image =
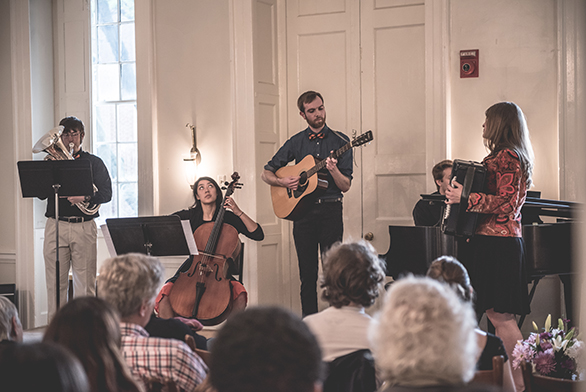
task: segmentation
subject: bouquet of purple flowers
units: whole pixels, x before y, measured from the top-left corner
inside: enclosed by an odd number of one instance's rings
[[[534,371],[546,376],[565,379],[576,380],[580,379],[580,374],[582,370],[580,366],[580,357],[582,354],[584,343],[575,337],[575,328],[566,333],[566,324],[563,319],[558,319],[558,324],[557,328],[551,327],[551,315],[549,315],[546,320],[543,332],[539,333],[539,328],[533,321],[533,326],[536,332],[531,334],[526,340],[519,340],[516,345],[512,354],[513,360],[512,364],[514,369],[519,368],[522,361],[529,361],[533,366]]]

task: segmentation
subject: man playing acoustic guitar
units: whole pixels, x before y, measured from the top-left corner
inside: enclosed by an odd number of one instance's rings
[[[322,255],[334,242],[342,240],[343,230],[342,207],[342,193],[350,190],[353,168],[353,157],[351,148],[337,159],[329,157],[330,153],[349,143],[349,138],[341,132],[331,130],[326,124],[326,114],[322,95],[314,91],[307,91],[299,97],[297,103],[301,117],[307,121],[309,127],[291,137],[265,166],[262,175],[263,181],[274,187],[284,187],[295,192],[300,186],[300,175],[279,177],[276,171],[294,160],[296,164],[309,155],[317,159],[326,159],[326,170],[321,170],[328,182],[327,190],[318,197],[311,195],[306,197],[313,197],[306,210],[301,214],[295,214],[293,233],[298,259],[301,284],[301,295],[302,311],[304,316],[317,312],[318,245]]]

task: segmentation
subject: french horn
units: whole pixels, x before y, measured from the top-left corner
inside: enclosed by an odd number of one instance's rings
[[[52,129],[40,138],[34,146],[32,152],[37,153],[46,152],[45,160],[74,160],[72,153],[67,150],[61,139],[61,135],[64,129],[64,126],[59,126]],[[98,212],[101,205],[83,201],[85,202],[79,202],[75,204],[80,211],[87,215],[93,215]],[[97,186],[93,184],[94,193],[98,191]]]

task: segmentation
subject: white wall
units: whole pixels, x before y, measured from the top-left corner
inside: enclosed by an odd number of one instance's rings
[[[0,145],[0,154],[4,169],[0,171],[0,198],[3,206],[0,210],[0,220],[3,224],[0,228],[0,284],[15,282],[15,218],[14,209],[16,193],[16,184],[14,180],[14,173],[16,169],[16,165],[14,161],[13,140],[12,133],[13,115],[12,94],[11,41],[10,0],[0,0],[0,117],[2,121],[0,125],[0,134],[2,138]]]
[[[558,199],[560,194],[559,166],[560,162],[558,139],[560,134],[558,123],[558,67],[557,6],[559,2],[554,0],[494,1],[472,0],[450,0],[450,79],[451,157],[481,161],[487,153],[482,141],[482,125],[485,118],[484,111],[498,101],[512,101],[518,104],[525,113],[536,158],[533,177],[534,185],[532,189],[541,191],[544,198]],[[530,321],[534,320],[540,325],[550,312],[555,318],[565,314],[561,292],[561,285],[557,276],[548,276],[539,283],[532,305],[532,313],[527,316],[524,331],[531,331]],[[470,49],[480,49],[479,78],[460,79],[459,51]]]
[[[482,142],[482,128],[485,110],[494,103],[501,101],[513,101],[521,107],[526,116],[536,157],[533,190],[542,190],[542,196],[553,199],[558,198],[558,150],[556,4],[555,0],[494,1],[472,0],[451,0],[451,18],[450,45],[451,110],[452,158],[480,160],[487,154]],[[479,78],[459,79],[459,50],[480,49]]]
[[[229,0],[190,1],[173,0],[162,2],[155,2],[154,15],[156,87],[157,97],[158,135],[157,139],[159,180],[159,214],[168,214],[187,207],[194,202],[190,187],[184,177],[182,157],[191,149],[191,133],[185,124],[190,123],[197,126],[197,140],[202,159],[199,173],[217,179],[217,175],[230,175],[234,171],[232,159],[232,127],[231,68],[232,64],[229,16]]]

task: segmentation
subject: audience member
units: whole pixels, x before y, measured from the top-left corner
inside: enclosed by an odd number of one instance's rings
[[[468,273],[464,266],[452,256],[442,256],[433,261],[426,275],[438,281],[446,283],[455,291],[462,300],[471,303],[473,302],[474,292]],[[504,390],[509,391],[516,391],[512,377],[511,366],[502,341],[499,337],[476,328],[475,330],[480,351],[477,360],[477,370],[492,370],[492,357],[500,355],[504,356],[505,360],[503,375]]]
[[[373,247],[366,241],[346,243],[335,243],[325,255],[323,266],[322,295],[323,299],[329,302],[330,306],[321,312],[307,316],[303,319],[318,340],[322,353],[322,357],[325,362],[331,362],[337,358],[356,351],[369,348],[368,336],[368,328],[372,318],[365,312],[365,308],[370,307],[378,296],[385,277],[384,266]]]
[[[131,374],[119,350],[121,338],[119,318],[111,306],[101,299],[94,297],[79,297],[70,301],[63,307],[59,309],[45,332],[43,341],[57,343],[70,350],[79,360],[85,369],[92,392],[136,392],[140,391]]]
[[[289,311],[275,307],[256,307],[233,315],[219,331],[211,347],[210,380],[213,387],[219,392],[321,392],[322,369],[321,354],[317,341],[303,321]]]
[[[98,282],[98,294],[117,310],[121,318],[121,351],[135,378],[142,379],[158,379],[163,381],[173,380],[180,391],[191,391],[206,378],[207,367],[200,358],[183,342],[173,339],[150,337],[144,328],[149,321],[154,308],[155,298],[163,278],[163,268],[158,259],[138,253],[131,253],[106,260],[100,271]]]
[[[5,347],[0,352],[0,381],[3,391],[49,391],[72,392],[90,392],[87,378],[82,366],[75,356],[64,348],[54,344],[40,343],[26,344],[16,343]]]
[[[385,383],[382,391],[389,392],[416,390],[435,391],[486,390],[476,387],[463,385],[473,378],[475,371],[475,360],[478,350],[476,334],[474,330],[476,325],[475,314],[471,305],[460,300],[456,294],[448,286],[427,277],[408,277],[393,283],[386,295],[382,311],[373,321],[370,332],[371,346],[377,366]]]
[[[328,376],[324,383],[324,391],[376,391],[376,374],[372,357],[369,348],[368,333],[371,317],[365,313],[365,308],[370,307],[378,296],[385,277],[385,267],[372,245],[365,241],[344,244],[335,243],[326,254],[324,260],[324,276],[321,286],[324,290],[322,294],[323,299],[329,302],[330,307],[321,312],[307,316],[304,320],[316,337],[322,351],[322,358],[328,367]]]
[[[7,342],[11,341],[22,342],[23,338],[23,332],[21,323],[18,314],[17,308],[9,299],[4,296],[0,296],[0,342]]]

